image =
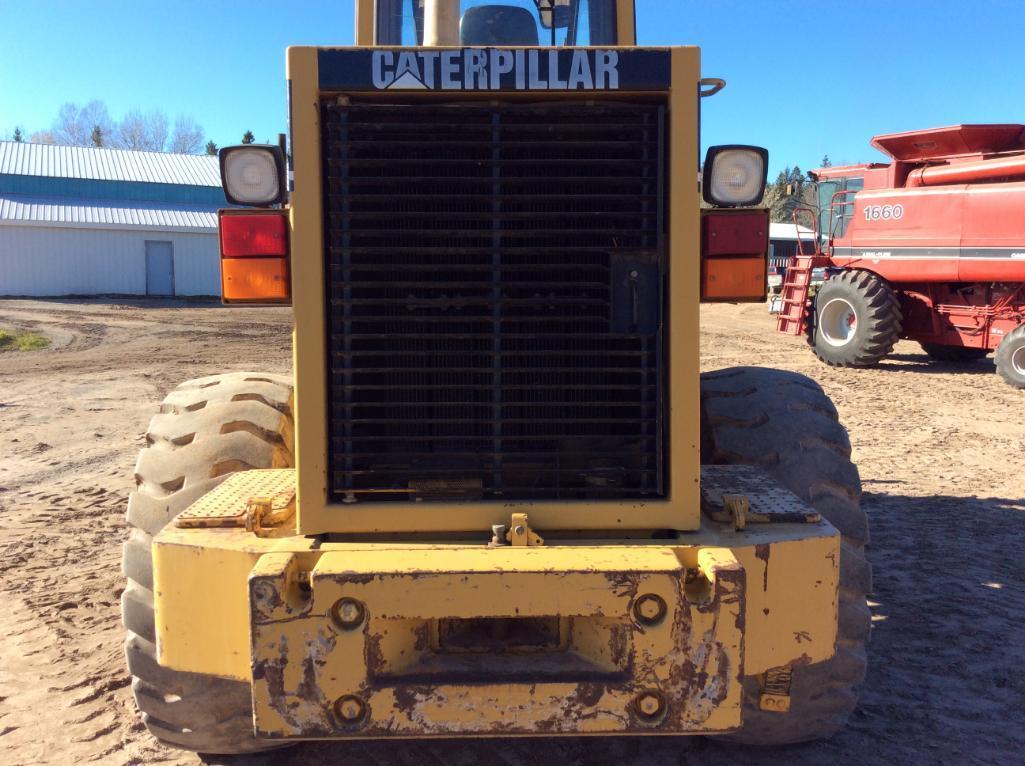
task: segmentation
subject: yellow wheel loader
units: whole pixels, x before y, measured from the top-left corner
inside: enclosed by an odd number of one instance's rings
[[[752,367],[699,374],[699,302],[765,299],[768,218],[757,206],[765,184],[767,152],[754,146],[713,146],[699,171],[699,102],[724,84],[702,76],[697,47],[637,48],[631,0],[357,0],[356,47],[288,49],[289,139],[280,146],[231,146],[219,155],[228,207],[219,214],[223,301],[294,306],[294,376],[238,372],[189,381],[170,393],[150,425],[129,506],[123,611],[135,698],[148,730],[166,744],[215,754],[255,751],[303,740],[578,735],[718,735],[760,745],[826,737],[845,723],[864,675],[870,580],[858,474],[834,406],[814,382],[793,373]]]

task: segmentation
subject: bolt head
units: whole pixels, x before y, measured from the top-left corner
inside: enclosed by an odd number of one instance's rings
[[[665,602],[660,596],[653,594],[647,594],[639,597],[636,601],[634,607],[634,613],[637,621],[645,625],[652,625],[656,624],[663,619],[667,611],[667,607]]]
[[[657,697],[651,694],[644,694],[638,699],[637,706],[640,712],[647,716],[653,716],[657,714],[661,708],[661,702]]]
[[[522,525],[517,525],[514,529],[515,533],[518,535],[522,535],[525,531],[525,527]]]
[[[352,598],[341,598],[334,606],[331,612],[331,616],[335,624],[343,630],[351,630],[357,627],[363,623],[365,616],[365,609],[362,603]]]
[[[657,726],[663,723],[667,709],[664,697],[659,691],[653,689],[640,692],[633,702],[633,711],[640,723],[651,726]]]
[[[355,696],[348,695],[340,698],[335,704],[335,710],[339,718],[343,721],[349,723],[354,723],[360,721],[365,717],[366,711],[366,706],[362,700]]]

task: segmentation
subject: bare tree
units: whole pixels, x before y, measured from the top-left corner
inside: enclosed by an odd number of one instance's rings
[[[94,100],[82,107],[70,102],[63,104],[53,125],[51,132],[56,142],[62,144],[78,146],[93,146],[93,130],[98,127],[103,134],[109,134],[112,123],[106,106],[102,101]]]
[[[146,150],[146,138],[145,118],[141,111],[136,109],[126,113],[117,125],[114,143],[119,148],[133,150]]]
[[[29,142],[34,143],[54,145],[58,143],[52,132],[48,131],[37,131],[29,136]]]
[[[197,154],[202,146],[203,130],[191,117],[184,115],[179,115],[175,122],[170,141],[169,151],[174,153],[191,154]]]
[[[154,109],[146,115],[147,132],[149,143],[153,151],[164,151],[167,144],[169,123],[167,115],[159,109]]]
[[[123,119],[118,123],[113,142],[118,148],[142,151],[163,151],[167,142],[168,126],[168,119],[166,114],[159,110],[154,110],[145,115],[138,109],[134,109],[124,115]]]

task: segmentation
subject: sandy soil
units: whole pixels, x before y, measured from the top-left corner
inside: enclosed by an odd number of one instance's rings
[[[1022,553],[1025,523],[1025,430],[1020,419],[1025,396],[1001,383],[988,360],[961,368],[928,362],[916,345],[902,342],[892,358],[875,371],[838,371],[817,363],[800,340],[776,336],[763,306],[703,308],[703,367],[710,369],[747,363],[798,370],[818,380],[837,403],[861,470],[873,537],[869,556],[876,571],[871,666],[860,707],[847,730],[827,742],[774,750],[752,750],[705,739],[625,739],[586,743],[576,740],[359,746],[309,745],[267,756],[221,761],[239,764],[441,764],[622,763],[665,764],[861,763],[1025,763],[1025,577]],[[0,301],[0,325],[42,330],[55,340],[49,351],[0,355],[0,428],[6,453],[0,463],[0,763],[198,764],[198,756],[159,747],[137,722],[121,652],[119,559],[126,497],[133,485],[132,469],[149,418],[165,393],[181,380],[231,369],[290,370],[289,311],[247,310],[176,302]]]

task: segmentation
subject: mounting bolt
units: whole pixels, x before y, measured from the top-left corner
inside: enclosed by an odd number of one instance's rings
[[[352,695],[347,695],[338,699],[334,706],[335,712],[340,721],[346,724],[359,724],[365,720],[367,712],[367,705],[359,698]]]
[[[363,622],[365,618],[365,607],[358,601],[351,598],[341,598],[332,608],[331,613],[331,617],[336,626],[343,630],[352,630],[360,626]]]
[[[522,525],[518,525],[514,527],[514,531],[516,535],[523,535],[525,532],[525,527]]]
[[[641,693],[634,699],[634,708],[637,715],[643,722],[651,724],[656,724],[661,722],[661,718],[665,709],[664,699],[658,691],[649,690]]]
[[[638,622],[645,625],[654,625],[658,623],[665,617],[667,610],[666,602],[660,596],[653,594],[647,594],[640,597],[635,601],[634,608],[634,615]]]

